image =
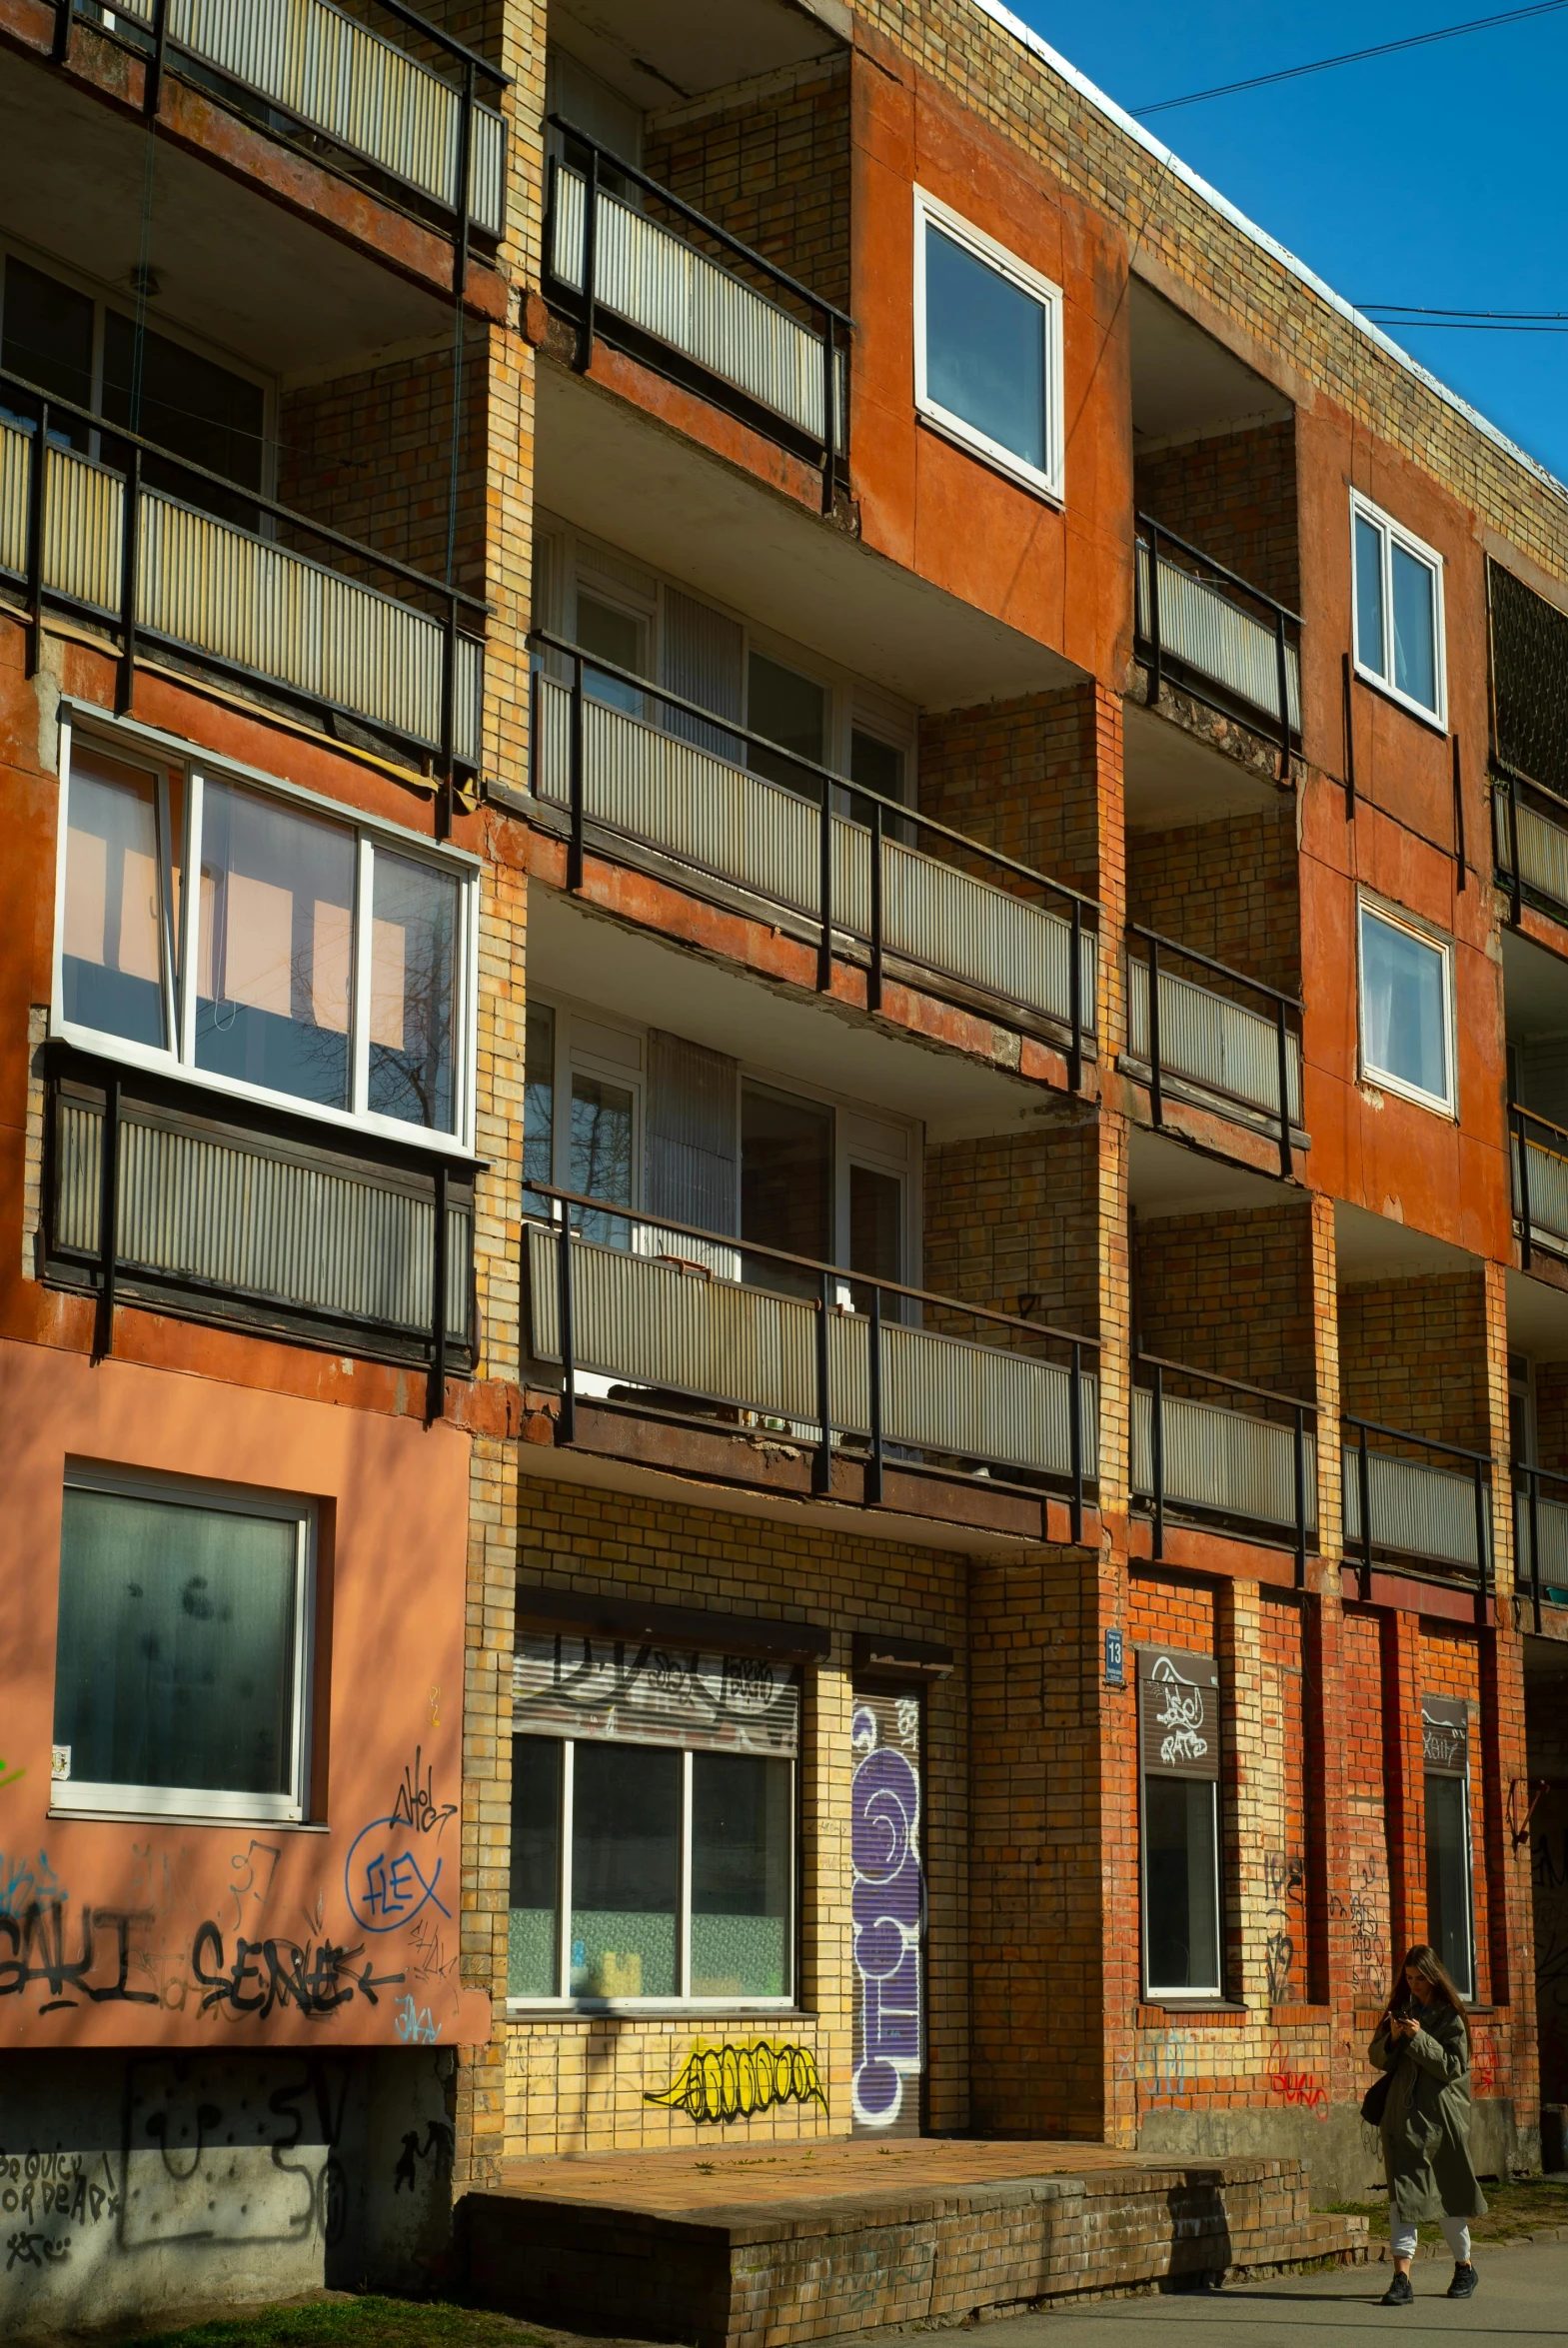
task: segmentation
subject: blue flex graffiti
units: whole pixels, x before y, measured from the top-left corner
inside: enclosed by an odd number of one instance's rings
[[[922,2055],[920,1933],[922,1894],[919,1849],[919,1779],[906,1751],[880,1742],[877,1709],[862,1703],[854,1710],[851,1733],[857,1758],[851,1786],[851,1832],[853,1951],[856,1979],[854,2061],[851,2082],[853,2117],[864,2127],[892,2127],[901,2116],[906,2081],[918,2074]],[[911,1744],[917,1736],[918,1706],[911,1701],[906,1726]]]

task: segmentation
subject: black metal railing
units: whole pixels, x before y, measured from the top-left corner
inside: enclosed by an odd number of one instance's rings
[[[1532,1270],[1538,1231],[1556,1241],[1558,1250],[1568,1249],[1568,1213],[1560,1218],[1566,1227],[1559,1228],[1538,1212],[1539,1190],[1533,1191],[1530,1162],[1532,1148],[1561,1163],[1565,1205],[1568,1205],[1568,1130],[1515,1102],[1510,1102],[1507,1111],[1515,1191],[1515,1210],[1519,1221],[1521,1269]],[[1531,1141],[1534,1133],[1546,1138],[1540,1141]]]
[[[1195,662],[1167,644],[1160,622],[1160,547],[1171,547],[1185,560],[1175,567],[1222,591],[1232,604],[1239,595],[1262,615],[1260,623],[1274,636],[1275,715],[1279,742],[1280,780],[1289,780],[1291,752],[1301,738],[1291,719],[1290,660],[1293,633],[1297,650],[1302,624],[1301,617],[1146,514],[1137,514],[1134,525],[1148,551],[1147,624],[1134,630],[1147,667],[1146,703],[1152,707],[1158,703],[1164,672],[1172,660],[1181,670],[1182,691],[1224,715],[1235,716],[1235,702],[1248,699],[1239,689],[1203,670],[1210,682],[1224,684],[1230,698],[1220,701],[1193,681]]]
[[[1521,791],[1544,805],[1527,807],[1538,822],[1549,825],[1565,836],[1564,869],[1568,876],[1568,799],[1518,768],[1507,765],[1494,750],[1491,759],[1495,810],[1499,800],[1504,820],[1501,827],[1493,820],[1494,869],[1498,882],[1509,892],[1509,921],[1514,928],[1520,927],[1526,895],[1544,903],[1554,920],[1563,921],[1568,914],[1568,896],[1526,875],[1520,836]]]
[[[765,279],[778,292],[804,308],[821,351],[822,432],[820,437],[821,509],[830,514],[840,465],[848,457],[847,423],[840,435],[839,400],[839,355],[846,355],[855,325],[850,317],[565,117],[552,114],[549,125],[584,156],[583,282],[580,289],[566,285],[549,270],[553,292],[576,311],[578,334],[575,365],[582,374],[590,369],[601,304],[597,260],[599,193],[607,172],[652,197],[657,204]],[[559,200],[561,158],[551,156],[545,232],[546,256],[554,256]]]
[[[1360,1597],[1370,1598],[1373,1556],[1409,1561],[1447,1575],[1474,1573],[1477,1619],[1483,1619],[1493,1576],[1492,1503],[1493,1460],[1491,1454],[1345,1413],[1340,1423],[1350,1439],[1342,1441],[1341,1483],[1346,1499],[1343,1529],[1347,1556],[1353,1543],[1359,1559]],[[1452,1494],[1449,1512],[1454,1536],[1445,1548],[1442,1537],[1423,1539],[1419,1503],[1410,1508],[1404,1524],[1394,1518],[1394,1505],[1376,1506],[1373,1490],[1374,1465],[1383,1470],[1413,1470],[1415,1479],[1406,1485],[1407,1499],[1438,1484],[1470,1483],[1474,1556],[1457,1539],[1464,1505]],[[1426,1469],[1433,1482],[1424,1488],[1419,1479],[1429,1453],[1439,1460],[1463,1462],[1458,1469]],[[1354,1483],[1360,1530],[1353,1536],[1349,1530],[1348,1492]],[[1402,1446],[1398,1452],[1376,1449],[1368,1442],[1370,1436]]]
[[[14,426],[30,439],[23,579],[27,610],[26,674],[31,678],[40,665],[45,605],[77,606],[78,599],[47,583],[49,448],[65,439],[53,430],[57,424],[88,435],[89,450],[71,452],[124,484],[118,607],[111,616],[121,646],[115,708],[122,715],[130,708],[139,643],[143,637],[194,652],[218,670],[289,689],[287,680],[183,637],[165,636],[144,625],[138,611],[140,499],[149,462],[160,476],[195,486],[183,502],[247,538],[261,539],[268,523],[297,534],[418,595],[399,598],[443,628],[440,720],[435,749],[440,777],[449,785],[460,768],[473,766],[456,755],[459,636],[482,642],[480,632],[459,629],[460,615],[484,619],[490,608],[484,600],[414,568],[132,431],[127,427],[10,372],[0,372],[0,403],[17,403]],[[243,531],[222,510],[239,502],[255,513],[264,529]],[[294,551],[275,535],[262,541],[284,553]],[[357,583],[356,573],[328,564],[323,567]],[[114,463],[92,453],[95,445],[114,452]],[[334,702],[348,716],[366,715]]]
[[[1307,1452],[1307,1420],[1316,1425],[1317,1405],[1312,1401],[1138,1350],[1133,1356],[1134,1394],[1141,1389],[1150,1395],[1150,1474],[1145,1483],[1151,1510],[1151,1559],[1164,1560],[1167,1513],[1172,1501],[1183,1509],[1273,1525],[1280,1519],[1252,1514],[1243,1503],[1228,1504],[1222,1492],[1206,1498],[1171,1490],[1168,1470],[1166,1399],[1193,1400],[1184,1394],[1166,1396],[1167,1375],[1249,1398],[1282,1413],[1291,1437],[1292,1536],[1296,1586],[1305,1586],[1308,1533],[1316,1512]],[[1136,1495],[1145,1496],[1145,1484],[1136,1471],[1136,1415],[1128,1426],[1133,1455],[1129,1460],[1129,1486]],[[1259,1423],[1249,1415],[1214,1404],[1215,1416],[1237,1417],[1243,1425]],[[1271,1428],[1281,1423],[1277,1418],[1264,1422]]]
[[[867,1009],[880,1011],[884,979],[882,844],[907,831],[943,844],[1059,903],[1068,938],[1067,1010],[1069,1086],[1080,1093],[1084,1052],[1093,1032],[1093,1005],[1084,1001],[1083,941],[1098,938],[1099,904],[1091,899],[899,801],[892,800],[696,703],[547,631],[533,632],[530,647],[570,663],[568,888],[575,892],[583,888],[586,811],[585,705],[592,697],[585,681],[596,674],[636,691],[643,698],[700,723],[706,733],[763,755],[772,768],[782,763],[801,778],[800,798],[815,803],[819,827],[817,861],[817,990],[831,991],[835,919],[833,880],[833,824],[845,811],[862,816],[870,835]],[[536,672],[531,744],[531,790],[539,798],[542,739]]]
[[[1267,985],[1141,925],[1128,924],[1126,937],[1144,944],[1148,983],[1148,1023],[1150,1116],[1157,1131],[1164,1123],[1163,1081],[1167,1073],[1210,1091],[1220,1090],[1188,1071],[1165,1067],[1162,1054],[1159,994],[1160,958],[1163,953],[1201,969],[1255,995],[1269,1005],[1276,1038],[1280,1172],[1288,1180],[1293,1174],[1290,1094],[1290,1018],[1294,1014],[1298,1051],[1304,1007],[1300,999]],[[1264,1106],[1236,1093],[1232,1097],[1255,1109]]]
[[[1543,1627],[1543,1597],[1549,1586],[1561,1592],[1568,1583],[1568,1473],[1516,1460],[1512,1467],[1514,1506],[1516,1590],[1526,1592],[1530,1603],[1533,1629],[1539,1634]],[[1542,1567],[1542,1508],[1554,1510],[1562,1518],[1562,1576],[1556,1583]],[[1541,1492],[1543,1482],[1555,1487],[1555,1495]]]
[[[1086,1485],[1097,1482],[1097,1463],[1087,1458],[1084,1437],[1085,1353],[1098,1354],[1099,1340],[1037,1319],[969,1302],[855,1268],[805,1256],[736,1233],[720,1233],[630,1205],[526,1178],[523,1189],[540,1200],[555,1237],[557,1326],[562,1373],[558,1443],[576,1442],[579,1353],[575,1329],[574,1248],[584,1239],[583,1218],[626,1231],[656,1232],[734,1261],[742,1288],[762,1288],[762,1270],[776,1274],[774,1291],[810,1308],[815,1314],[813,1356],[813,1489],[829,1493],[834,1439],[846,1433],[833,1391],[829,1329],[832,1316],[844,1310],[840,1291],[864,1301],[851,1307],[867,1324],[868,1437],[863,1489],[864,1505],[881,1505],[889,1444],[904,1471],[945,1473],[909,1459],[910,1438],[885,1432],[885,1328],[924,1307],[1066,1351],[1067,1453],[1064,1471],[999,1467],[977,1451],[960,1454],[978,1460],[989,1488],[1015,1488],[1039,1497],[1039,1485],[1025,1480],[1030,1473],[1066,1485],[1072,1540],[1082,1540]],[[639,1413],[712,1427],[714,1419],[657,1400],[638,1403]],[[714,1280],[714,1262],[671,1249],[649,1257]],[[716,1398],[772,1413],[774,1404],[731,1394]]]
[[[387,179],[413,189],[421,199],[450,215],[454,252],[453,286],[460,299],[465,285],[473,229],[471,183],[480,82],[496,97],[511,86],[511,76],[401,0],[372,0],[376,9],[441,55],[454,78],[448,84],[461,105],[454,199],[449,205],[386,159],[306,116],[299,119],[316,140],[325,137],[345,153]],[[157,121],[170,57],[189,59],[205,78],[212,76],[266,107],[267,128],[277,129],[280,110],[278,94],[233,73],[199,47],[186,46],[172,34],[170,0],[134,0],[134,8],[97,5],[95,0],[55,0],[54,62],[68,62],[73,26],[80,19],[145,59],[142,111],[149,121]]]
[[[372,1313],[343,1310],[324,1295],[286,1299],[270,1289],[199,1268],[192,1232],[172,1241],[172,1261],[152,1261],[127,1249],[122,1228],[132,1201],[122,1146],[126,1127],[158,1122],[167,1131],[170,1108],[192,1140],[205,1140],[215,1129],[228,1156],[237,1149],[236,1127],[252,1134],[263,1157],[284,1138],[297,1164],[305,1154],[313,1171],[332,1174],[352,1159],[360,1178],[375,1183],[379,1167],[402,1192],[428,1184],[432,1210],[430,1315],[424,1343],[427,1372],[426,1424],[443,1416],[452,1337],[449,1213],[452,1181],[470,1186],[485,1169],[480,1162],[398,1147],[350,1130],[333,1139],[310,1121],[276,1109],[256,1109],[230,1096],[187,1092],[73,1047],[50,1044],[51,1106],[46,1139],[46,1224],[50,1262],[75,1266],[90,1278],[95,1298],[93,1362],[111,1356],[123,1281],[133,1280],[141,1307],[156,1310],[162,1297],[189,1309],[204,1304],[224,1318],[223,1307],[247,1307],[310,1329],[339,1351],[359,1340],[418,1342],[418,1326]],[[75,1244],[62,1229],[64,1167],[60,1122],[62,1088],[73,1104],[90,1108],[101,1099],[96,1247]],[[216,1232],[214,1263],[232,1251],[239,1232],[229,1227]],[[472,1352],[472,1248],[464,1318]],[[323,1235],[323,1256],[331,1255],[331,1235]],[[159,1224],[174,1210],[164,1204]]]

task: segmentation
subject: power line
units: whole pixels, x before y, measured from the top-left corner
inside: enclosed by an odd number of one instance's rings
[[[1368,313],[1374,311],[1416,319],[1442,319],[1457,322],[1492,321],[1517,323],[1568,322],[1568,312],[1489,310],[1397,304],[1383,301],[1363,301],[1354,306]]]
[[[1370,302],[1357,303],[1356,307],[1376,323],[1407,329],[1513,333],[1568,334],[1568,312],[1483,311]]]
[[[1535,4],[1288,68],[1131,109],[1137,118],[1259,88],[1458,37],[1465,34],[1555,13],[1568,6],[1568,0],[1537,0]]]

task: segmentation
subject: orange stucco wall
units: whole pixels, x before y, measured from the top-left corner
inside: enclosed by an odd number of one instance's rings
[[[458,1956],[463,1597],[470,1440],[457,1430],[228,1385],[218,1407],[211,1382],[171,1371],[0,1341],[0,1485],[6,1491],[0,1718],[0,2045],[59,2048],[176,2043],[232,2047],[477,2042],[490,2035],[489,1997],[460,1987]],[[51,1812],[50,1764],[63,1475],[68,1457],[315,1497],[320,1507],[312,1822],[304,1827],[76,1817]]]

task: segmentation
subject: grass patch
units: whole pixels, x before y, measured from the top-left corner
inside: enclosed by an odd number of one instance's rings
[[[368,2295],[291,2305],[261,2306],[238,2316],[205,2321],[177,2329],[133,2334],[124,2348],[545,2348],[546,2336],[518,2320],[503,2315],[441,2303],[421,2303]]]
[[[1477,2242],[1507,2240],[1551,2225],[1568,2225],[1568,2185],[1536,2178],[1484,2183],[1482,2189],[1490,2206],[1486,2216],[1470,2220],[1472,2239]],[[1327,2205],[1330,2213],[1359,2215],[1367,2217],[1369,2235],[1373,2240],[1390,2238],[1389,2212],[1386,2199],[1374,2201],[1342,2201]],[[1435,2222],[1420,2226],[1421,2242],[1441,2240],[1441,2229]]]

